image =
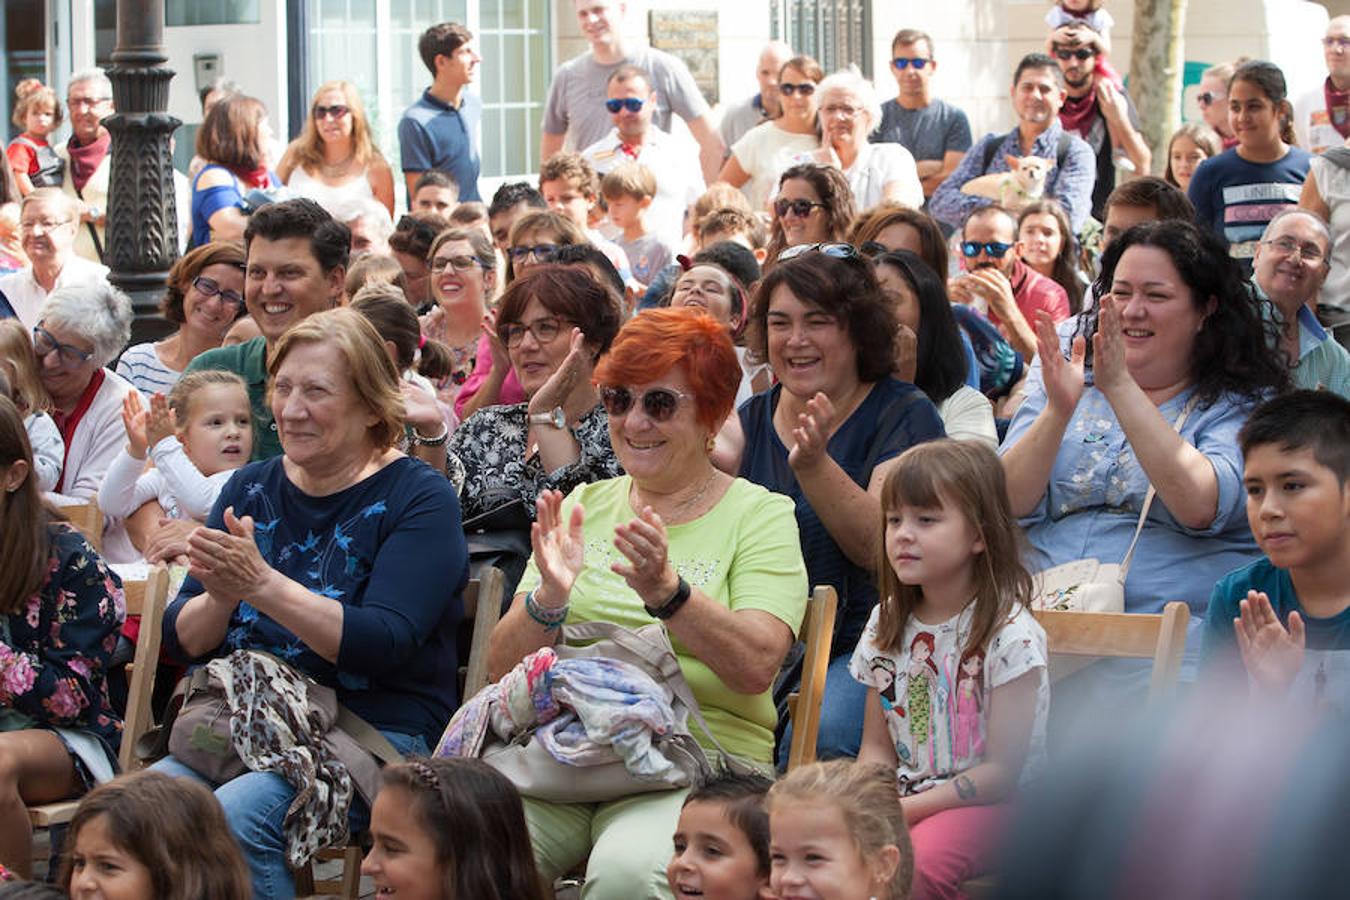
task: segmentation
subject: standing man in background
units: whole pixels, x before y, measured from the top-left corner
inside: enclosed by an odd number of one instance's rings
[[[480,58],[472,33],[459,23],[442,23],[428,28],[418,41],[419,54],[433,76],[432,86],[425,90],[421,98],[406,110],[398,126],[402,166],[410,203],[418,180],[428,170],[445,172],[456,183],[459,201],[479,201],[478,183],[480,160],[477,147],[482,115],[482,102],[478,96],[465,90],[475,79]]]
[[[1350,135],[1350,16],[1338,16],[1331,19],[1322,42],[1328,76],[1324,82],[1302,96],[1295,105],[1295,131],[1300,145],[1316,156],[1331,148],[1344,146]]]
[[[79,222],[74,245],[75,253],[87,260],[101,264],[104,250],[107,202],[111,164],[111,136],[101,122],[113,113],[112,84],[102,69],[92,68],[73,73],[67,86],[67,100],[72,134],[66,143],[55,148],[64,163],[63,191],[75,199],[79,206]]]
[[[790,46],[781,41],[772,41],[763,48],[759,57],[756,74],[760,90],[753,96],[737,103],[728,105],[722,116],[719,131],[722,140],[728,151],[742,136],[753,128],[778,116],[781,112],[780,96],[778,90],[778,75],[783,65],[795,55]]]

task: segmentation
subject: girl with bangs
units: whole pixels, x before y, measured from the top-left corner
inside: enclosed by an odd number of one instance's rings
[[[916,897],[958,896],[959,884],[988,870],[1013,789],[1042,762],[1049,701],[1046,636],[1027,608],[1032,582],[1020,559],[1003,473],[991,448],[976,442],[941,440],[911,448],[902,455],[883,486],[877,580],[881,598],[851,659],[850,672],[868,688],[860,762],[893,766],[901,803],[914,845]]]

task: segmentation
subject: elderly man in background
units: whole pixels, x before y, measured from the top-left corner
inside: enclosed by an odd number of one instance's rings
[[[79,228],[74,249],[86,259],[101,263],[104,250],[108,190],[111,167],[111,137],[101,122],[113,113],[111,83],[102,69],[91,68],[75,72],[69,80],[66,99],[72,132],[67,142],[57,147],[56,152],[64,161],[64,179],[62,190],[79,202]]]
[[[23,269],[0,277],[0,317],[16,317],[29,329],[37,324],[39,309],[49,294],[58,288],[104,283],[109,270],[100,263],[83,258],[76,253],[77,230],[82,228],[79,202],[54,186],[35,190],[21,201],[19,226],[21,246],[29,261]]]
[[[756,74],[760,91],[751,97],[727,106],[722,115],[719,131],[723,141],[728,149],[753,128],[778,116],[781,111],[780,96],[778,90],[778,74],[784,64],[795,55],[790,46],[781,41],[772,41],[763,48],[758,59]]]

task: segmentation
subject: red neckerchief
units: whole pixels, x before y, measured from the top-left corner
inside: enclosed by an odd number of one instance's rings
[[[234,174],[249,188],[265,189],[272,186],[270,172],[265,164],[251,170],[229,170]]]
[[[87,387],[80,397],[70,414],[63,414],[56,410],[52,410],[52,416],[64,441],[64,449],[62,474],[55,488],[56,493],[62,493],[65,475],[68,471],[68,458],[75,430],[93,402],[95,396],[105,380],[104,370],[100,368],[94,372]]]
[[[1330,77],[1324,82],[1324,93],[1326,108],[1330,122],[1336,129],[1342,138],[1350,138],[1350,91],[1340,91],[1336,90]]]
[[[619,150],[631,159],[635,160],[638,158],[641,148],[627,143],[621,143]]]
[[[1062,126],[1066,131],[1076,132],[1083,137],[1087,137],[1097,113],[1097,100],[1095,90],[1091,90],[1081,98],[1066,97],[1059,114]]]
[[[73,185],[76,191],[82,191],[109,151],[110,147],[110,133],[100,128],[99,138],[86,145],[79,145],[73,135],[67,143],[67,149],[71,162],[71,176]]]

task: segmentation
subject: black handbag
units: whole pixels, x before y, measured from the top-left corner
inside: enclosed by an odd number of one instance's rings
[[[516,494],[489,506],[486,511],[464,521],[463,525],[469,554],[470,578],[479,578],[486,567],[495,567],[503,573],[506,598],[510,598],[521,579],[532,552],[530,533],[532,522],[524,499]]]

